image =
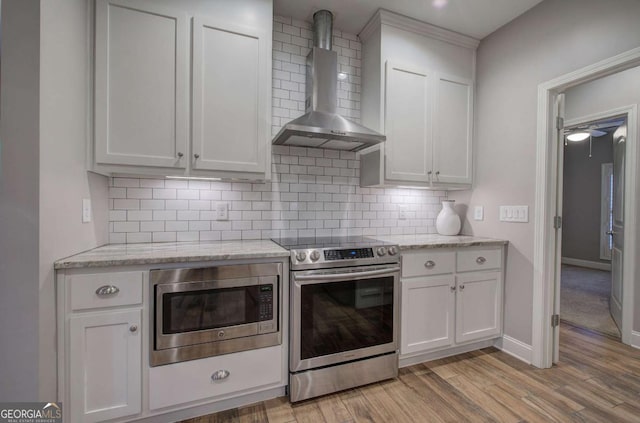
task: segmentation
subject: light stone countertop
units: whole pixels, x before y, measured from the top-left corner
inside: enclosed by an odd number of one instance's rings
[[[280,258],[289,257],[289,252],[270,240],[248,240],[244,241],[175,242],[161,243],[119,244],[106,245],[56,261],[53,265],[55,269],[87,268],[131,265],[170,263],[181,263],[205,261],[235,259]],[[398,244],[402,250],[425,248],[448,248],[482,246],[501,246],[509,243],[505,240],[462,235],[456,236],[445,236],[434,234],[422,235],[384,235],[371,237],[386,242]]]
[[[451,236],[447,236],[435,234],[423,234],[421,235],[388,235],[374,236],[374,238],[387,242],[398,244],[401,250],[425,248],[452,248],[463,247],[486,246],[500,246],[508,244],[507,240],[463,235]]]
[[[289,257],[289,252],[270,240],[247,240],[243,241],[179,242],[157,243],[123,244],[106,245],[56,261],[53,265],[55,269],[87,268],[116,266],[167,263],[180,263],[217,260],[239,259],[274,258]]]

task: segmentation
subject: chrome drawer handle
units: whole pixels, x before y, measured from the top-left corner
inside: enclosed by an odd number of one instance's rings
[[[481,256],[480,256],[476,259],[476,263],[480,264],[481,265],[485,263],[486,262],[486,258]]]
[[[105,285],[100,287],[96,290],[96,294],[100,297],[104,297],[114,295],[118,293],[120,289],[116,286],[112,285]]]
[[[131,325],[129,329],[130,331],[130,332],[134,333],[137,332],[138,328],[138,326],[136,325]]]
[[[437,264],[433,261],[429,260],[430,261],[425,262],[424,266],[429,269],[433,268]]]
[[[211,375],[211,380],[215,382],[216,381],[220,381],[225,379],[229,377],[230,373],[228,370],[226,370],[222,369],[215,372]]]

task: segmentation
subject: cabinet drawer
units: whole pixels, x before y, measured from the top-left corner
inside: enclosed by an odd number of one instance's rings
[[[501,266],[501,261],[502,251],[499,247],[495,249],[475,249],[459,251],[457,254],[457,271],[461,272],[494,269],[499,269]]]
[[[284,385],[282,363],[282,346],[270,347],[173,364],[155,367],[149,369],[149,403],[152,410],[179,404],[210,398],[218,397],[242,391],[249,391],[270,385],[274,387]],[[212,375],[219,371],[228,371],[228,377],[216,381],[212,380]]]
[[[402,276],[407,277],[453,273],[455,268],[455,252],[451,251],[437,251],[428,251],[408,252],[402,254]]]
[[[71,310],[78,310],[107,307],[142,304],[143,272],[112,272],[108,273],[73,275],[67,277],[68,285],[70,292],[70,306]]]

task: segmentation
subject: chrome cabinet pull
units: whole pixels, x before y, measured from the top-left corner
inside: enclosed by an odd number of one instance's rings
[[[454,292],[456,291],[456,287],[455,286],[451,286],[450,289],[453,293]]]
[[[460,291],[463,291],[465,287],[465,285],[460,285],[460,288],[459,286]]]
[[[183,157],[185,155],[181,152],[179,152],[178,151],[177,156],[179,159]]]
[[[200,155],[196,153],[195,155],[194,153],[194,157],[196,160],[199,159]]]
[[[436,264],[434,261],[430,260],[426,261],[428,262],[425,262],[424,266],[429,269],[434,268]]]
[[[129,329],[130,332],[134,333],[138,330],[138,326],[136,325],[131,325]]]
[[[481,256],[480,256],[476,259],[476,263],[481,265],[485,263],[486,262],[486,258]]]
[[[211,375],[211,380],[215,382],[220,381],[226,379],[230,376],[230,372],[227,370],[222,369],[215,372]]]
[[[119,292],[119,288],[117,286],[111,285],[105,285],[100,287],[95,291],[97,296],[101,297],[105,297],[117,294]]]

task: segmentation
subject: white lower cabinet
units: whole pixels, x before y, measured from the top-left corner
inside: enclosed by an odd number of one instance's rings
[[[66,381],[60,387],[61,401],[70,405],[65,412],[65,422],[95,422],[136,416],[142,412],[142,382],[143,320],[143,271],[122,271],[118,272],[75,273],[58,276],[59,338],[59,381]]]
[[[402,354],[414,353],[434,348],[448,346],[454,344],[454,321],[455,299],[455,280],[453,275],[435,276],[402,281],[402,325],[401,332],[402,346],[401,350]]]
[[[400,352],[401,358],[410,357],[480,341],[499,337],[502,333],[503,295],[503,248],[489,248],[446,250],[429,249],[408,251],[402,255],[401,340]]]
[[[88,314],[71,317],[69,321],[69,360],[70,402],[71,422],[97,422],[141,413],[142,372],[141,361],[142,350],[141,321],[141,309],[132,310],[94,314]]]
[[[190,361],[169,365],[153,367],[149,372],[149,407],[153,410],[183,403],[187,403],[208,398],[216,398],[263,389],[270,385],[274,387],[281,385],[282,375],[282,345]]]
[[[500,335],[502,327],[502,277],[500,272],[476,272],[457,276],[456,312],[456,322],[455,341],[460,343],[484,339]]]

